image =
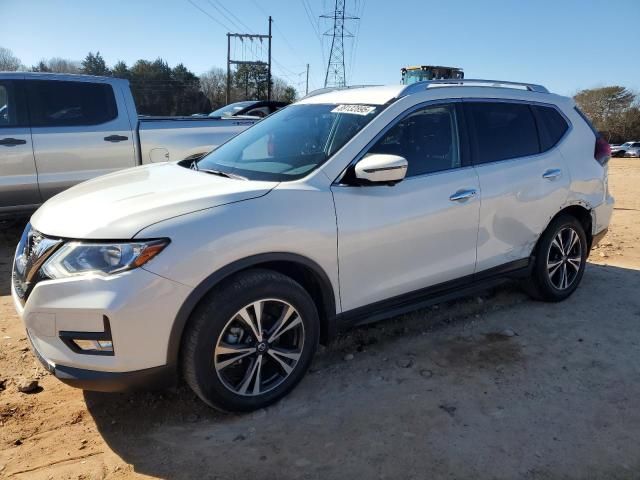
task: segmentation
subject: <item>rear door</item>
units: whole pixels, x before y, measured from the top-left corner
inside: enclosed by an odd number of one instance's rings
[[[117,170],[135,166],[134,139],[121,92],[106,82],[47,79],[47,80],[27,80],[27,95],[31,119],[32,135],[41,195],[44,200],[82,181]]]
[[[470,129],[474,162],[479,178],[482,196],[477,249],[477,272],[526,259],[530,256],[537,240],[549,221],[567,201],[571,177],[557,146],[568,130],[568,123],[561,113],[552,105],[536,105],[513,101],[491,100],[464,100],[465,113]]]
[[[37,174],[33,152],[31,134],[28,122],[26,106],[22,88],[22,81],[13,76],[11,80],[0,77],[0,213],[9,213],[15,210],[35,208],[41,201],[38,187]]]

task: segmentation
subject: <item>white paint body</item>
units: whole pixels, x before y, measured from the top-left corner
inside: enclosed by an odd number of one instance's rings
[[[337,314],[514,261],[530,257],[534,245],[553,216],[568,205],[582,205],[592,213],[594,235],[609,226],[613,200],[607,192],[607,169],[594,160],[594,134],[574,110],[573,100],[555,95],[504,88],[458,86],[449,88],[432,88],[396,99],[331,158],[303,179],[283,183],[244,181],[211,176],[170,164],[145,166],[102,177],[70,189],[49,200],[32,218],[32,227],[48,236],[81,239],[132,239],[171,238],[170,246],[141,269],[104,278],[88,277],[38,282],[23,308],[16,297],[16,306],[42,354],[55,363],[100,371],[120,372],[160,366],[166,359],[171,327],[187,295],[208,277],[233,262],[261,253],[288,252],[308,258],[319,266],[332,284]],[[381,131],[413,107],[435,101],[477,98],[515,100],[555,105],[571,122],[570,130],[558,145],[544,154],[407,178],[395,185],[345,186],[337,181],[344,170]],[[116,356],[96,357],[73,353],[56,338],[60,329],[98,331],[102,314],[111,318]],[[337,91],[304,99],[299,103],[338,104],[384,104],[400,95],[403,85]],[[479,193],[465,202],[452,202],[449,197],[461,189],[473,189]],[[549,169],[561,169],[561,175],[551,181],[541,176]]]

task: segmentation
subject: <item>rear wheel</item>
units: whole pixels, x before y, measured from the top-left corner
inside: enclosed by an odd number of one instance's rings
[[[542,236],[537,247],[534,266],[527,290],[537,299],[554,302],[564,300],[573,293],[581,281],[586,264],[588,244],[583,226],[575,217],[568,215],[561,215],[552,222]]]
[[[186,331],[182,352],[183,373],[186,381],[200,398],[213,407],[230,411],[247,411],[267,406],[288,393],[303,377],[317,348],[319,336],[319,319],[314,303],[306,291],[292,279],[276,272],[265,270],[255,270],[240,273],[211,294],[195,312]]]

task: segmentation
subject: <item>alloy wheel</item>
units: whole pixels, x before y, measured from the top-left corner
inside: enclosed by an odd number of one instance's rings
[[[214,355],[214,367],[219,379],[227,389],[236,394],[246,396],[257,396],[273,390],[283,383],[294,370],[303,352],[305,332],[302,318],[292,305],[280,299],[261,299],[243,307],[228,321],[217,340]]]
[[[558,231],[551,243],[547,257],[547,271],[550,282],[557,290],[565,290],[573,285],[579,274],[583,260],[583,247],[578,233],[572,227],[564,227]]]

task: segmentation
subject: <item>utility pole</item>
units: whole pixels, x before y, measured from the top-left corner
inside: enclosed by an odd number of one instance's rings
[[[305,95],[308,95],[309,87],[309,65],[307,62],[306,67],[306,86]]]
[[[267,66],[267,100],[271,100],[272,85],[271,64],[272,58],[271,51],[272,35],[271,31],[272,17],[269,15],[269,31],[268,35],[258,34],[249,34],[227,33],[227,70],[226,101],[228,105],[231,101],[231,65],[244,65]],[[257,60],[237,60],[231,58],[231,42],[236,39],[243,41],[247,39],[251,42],[258,40],[261,42],[266,39],[268,40],[268,62]],[[248,94],[248,79],[247,77],[245,92],[246,97]]]
[[[231,66],[230,53],[231,38],[231,34],[227,33],[228,46],[227,51],[227,66],[226,89],[226,104],[230,104],[230,98],[231,78],[231,69],[230,71]]]
[[[323,34],[332,37],[330,53],[325,78],[324,87],[333,86],[346,86],[346,80],[344,54],[344,37],[349,38],[354,36],[345,28],[345,21],[350,20],[359,20],[359,17],[350,16],[345,14],[345,6],[346,0],[335,0],[335,4],[334,11],[329,14],[321,15],[321,18],[329,19],[333,20],[333,27]]]
[[[272,34],[272,23],[273,21],[271,16],[269,16],[268,23],[268,81],[267,100],[270,101],[271,99],[272,86],[271,73],[271,56]]]

